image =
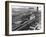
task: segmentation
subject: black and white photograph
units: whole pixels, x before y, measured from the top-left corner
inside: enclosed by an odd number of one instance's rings
[[[42,4],[38,3],[34,3],[34,4],[30,2],[31,3],[27,2],[23,3],[24,2],[19,3],[21,2],[17,3],[19,2],[10,2],[9,5],[9,34],[27,34],[31,33],[29,34],[37,33],[35,34],[40,33],[44,33],[44,25],[45,27],[44,22],[44,3],[40,3]]]
[[[35,7],[31,6],[23,6],[15,5],[11,5],[16,7],[17,8],[12,8],[12,31],[22,31],[26,30],[24,31],[29,30],[40,30],[41,28],[41,10],[40,12],[38,5],[37,7],[33,6]]]

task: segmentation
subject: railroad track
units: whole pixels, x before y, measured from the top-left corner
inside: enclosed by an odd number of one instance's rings
[[[36,20],[34,19],[26,21],[24,23],[17,27],[14,26],[13,29],[14,30],[12,31],[17,30],[17,31],[25,27],[29,24],[33,22],[34,21]]]

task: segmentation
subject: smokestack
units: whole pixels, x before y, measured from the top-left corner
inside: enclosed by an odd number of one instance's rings
[[[37,10],[38,12],[38,8],[37,6]]]

